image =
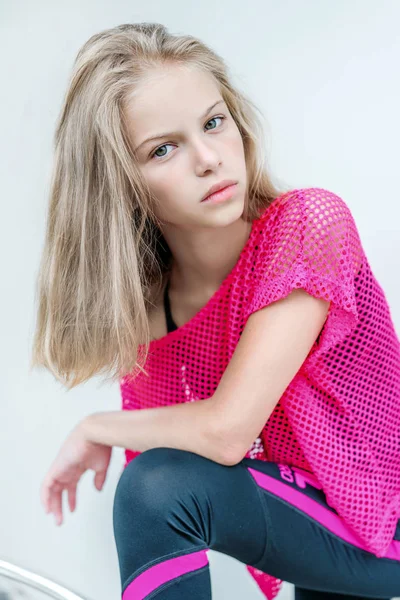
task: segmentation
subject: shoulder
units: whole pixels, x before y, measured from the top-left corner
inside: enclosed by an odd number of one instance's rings
[[[276,214],[296,214],[300,213],[304,216],[311,216],[323,213],[330,213],[338,211],[351,214],[350,208],[342,197],[330,190],[319,187],[308,187],[291,190],[279,197],[274,201]],[[266,210],[262,217],[266,216],[267,212]]]
[[[330,190],[318,187],[308,187],[291,190],[275,199],[271,206],[264,210],[259,220],[261,239],[265,239],[269,247],[275,243],[280,246],[284,243],[291,244],[291,236],[322,237],[332,236],[341,232],[341,235],[353,235],[358,243],[360,242],[356,225],[351,211],[348,205],[342,197]],[[283,237],[288,242],[283,242]]]
[[[283,286],[291,271],[297,275],[308,272],[311,267],[319,270],[324,267],[331,277],[340,271],[338,261],[351,259],[354,265],[354,272],[358,272],[363,256],[362,243],[352,214],[346,202],[335,192],[319,187],[309,187],[292,190],[276,198],[260,217],[257,229],[255,255],[251,265],[252,277],[258,280],[261,271],[263,276],[260,280],[264,281],[266,274],[271,281],[281,277],[277,284]]]

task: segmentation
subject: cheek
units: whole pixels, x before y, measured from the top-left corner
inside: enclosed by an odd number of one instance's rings
[[[169,165],[169,169],[158,169],[157,177],[154,183],[154,187],[155,193],[167,203],[171,205],[178,202],[179,198],[179,192],[182,192],[182,171],[180,175],[178,175],[175,169],[171,170],[171,165]]]
[[[239,131],[237,128],[233,129],[231,134],[227,140],[227,144],[231,151],[232,155],[238,157],[242,157],[244,154],[244,150],[243,141]]]
[[[142,170],[142,174],[146,181],[152,193],[161,198],[162,197],[168,196],[169,192],[174,186],[174,177],[168,169],[163,169],[161,165],[157,165],[154,167],[145,168]]]
[[[164,169],[158,164],[158,168],[154,169],[152,173],[148,173],[146,179],[147,182],[151,191],[158,200],[159,204],[156,210],[158,217],[164,220],[167,219],[170,212],[179,207],[182,203],[182,197],[185,197],[182,185],[182,173],[180,176],[176,174],[176,171],[171,169],[171,165]]]

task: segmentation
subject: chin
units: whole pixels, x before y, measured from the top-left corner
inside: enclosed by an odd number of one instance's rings
[[[228,226],[243,218],[244,209],[245,207],[243,199],[238,199],[233,201],[228,204],[212,207],[216,210],[210,211],[209,220],[220,226]]]

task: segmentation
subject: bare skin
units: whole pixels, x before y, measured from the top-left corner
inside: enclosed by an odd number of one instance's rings
[[[132,145],[136,149],[146,138],[165,131],[176,131],[137,150],[138,165],[150,188],[159,201],[159,217],[162,223],[162,232],[173,256],[169,295],[172,315],[178,328],[192,319],[214,294],[236,263],[250,233],[251,224],[242,218],[247,196],[247,175],[242,137],[225,103],[220,102],[205,114],[205,110],[222,98],[216,81],[208,74],[188,68],[164,65],[161,69],[153,69],[127,105],[126,113]],[[78,480],[87,469],[95,471],[95,486],[99,491],[103,487],[111,456],[111,446],[90,441],[85,427],[79,424],[69,435],[41,485],[41,499],[46,512],[54,514],[57,526],[63,523],[62,496],[63,490],[67,490],[70,510],[75,511]],[[165,276],[162,288],[149,315],[151,338],[157,339],[167,334],[163,297],[164,287],[168,280]],[[225,179],[237,181],[234,196],[221,204],[205,204],[200,202],[211,186]],[[156,151],[156,158],[148,157]]]
[[[184,298],[180,292],[170,286],[168,294],[169,298],[172,317],[177,327],[181,327],[195,316],[208,301],[216,290],[210,290],[208,294],[200,297]],[[149,323],[151,338],[153,340],[163,337],[168,334],[164,302],[164,293],[166,282],[166,277],[161,292],[153,302],[154,306],[149,315]]]
[[[210,75],[192,68],[172,65],[152,70],[127,103],[125,111],[128,124],[128,133],[142,174],[159,203],[156,212],[162,223],[162,232],[173,256],[169,293],[173,318],[179,327],[190,320],[208,301],[234,266],[250,234],[251,224],[242,218],[247,196],[247,174],[242,136],[223,99],[216,81]],[[212,185],[225,179],[237,181],[234,194],[229,200],[219,204],[205,204],[200,201]],[[151,319],[154,340],[167,334],[162,292],[155,304]],[[142,145],[147,138],[168,131],[173,133]],[[205,114],[206,109],[219,100],[222,101]]]

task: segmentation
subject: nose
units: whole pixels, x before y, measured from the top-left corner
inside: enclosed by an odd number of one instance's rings
[[[213,148],[209,142],[199,142],[195,147],[193,152],[195,164],[196,166],[197,174],[200,175],[205,171],[212,170],[214,171],[222,163],[219,152],[214,148]]]

